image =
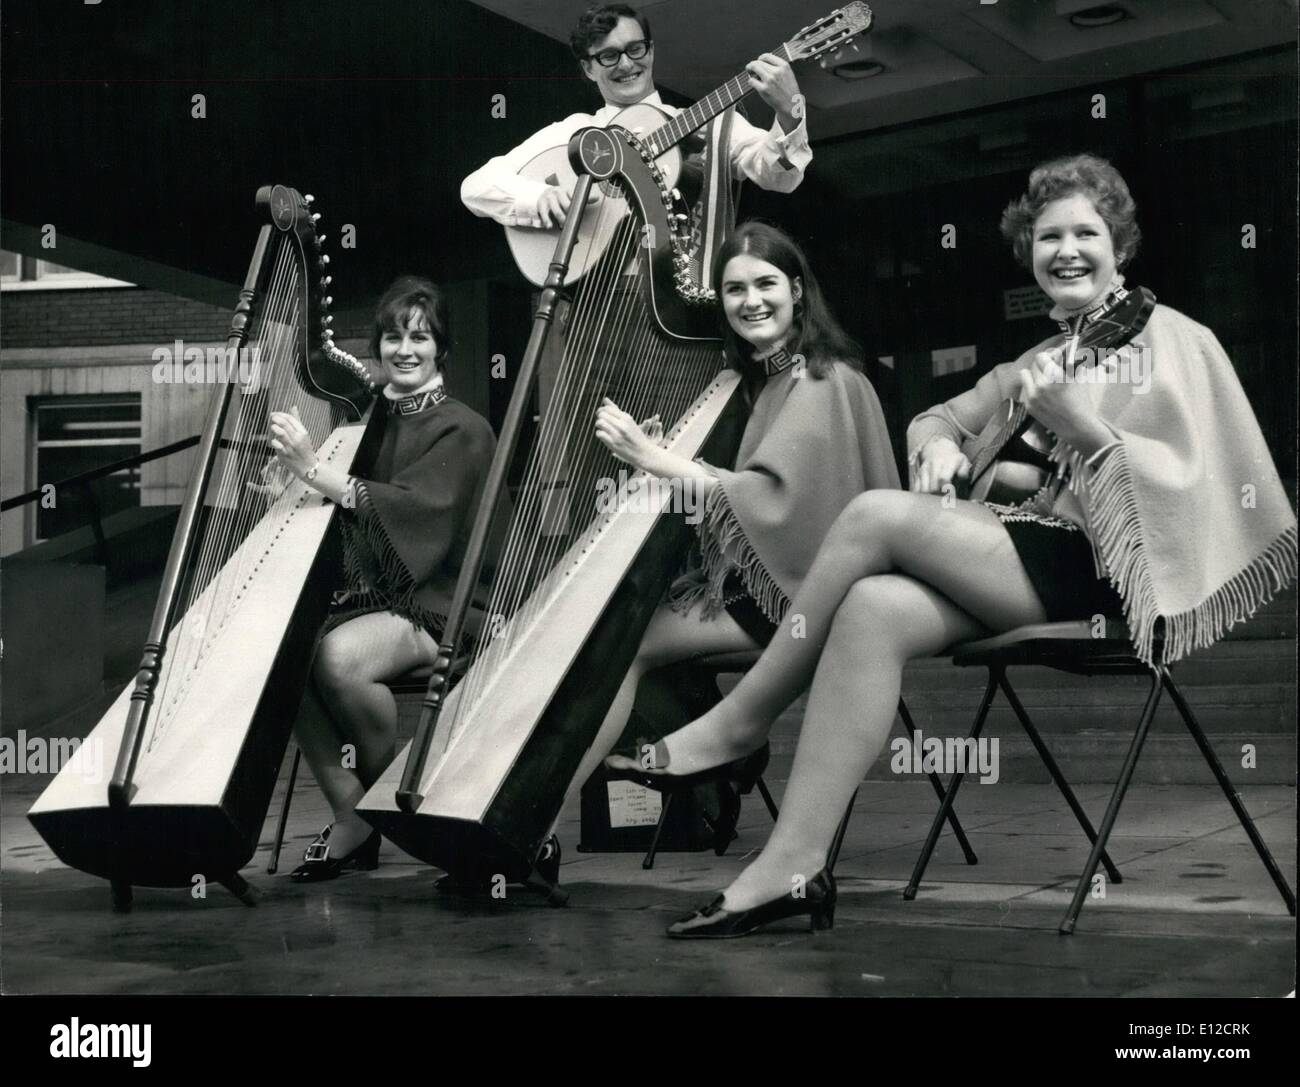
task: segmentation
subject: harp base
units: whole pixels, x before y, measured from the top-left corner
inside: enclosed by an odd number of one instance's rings
[[[522,853],[483,823],[439,816],[410,815],[399,810],[358,810],[360,814],[386,838],[417,859],[445,870],[465,884],[544,884],[549,890],[555,886],[535,874],[532,857]]]
[[[225,809],[217,806],[132,806],[119,816],[100,807],[49,811],[28,816],[62,863],[111,881],[116,904],[120,887],[140,886],[190,888],[214,882],[226,885],[242,900],[251,889],[236,873],[251,859],[257,843],[256,831],[251,837],[243,832]],[[129,909],[130,894],[120,896]]]

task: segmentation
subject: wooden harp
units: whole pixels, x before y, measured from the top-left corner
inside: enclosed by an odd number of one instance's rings
[[[582,129],[570,142],[570,158],[579,178],[566,228],[561,233],[495,455],[416,736],[357,807],[363,816],[408,853],[469,879],[529,879],[533,860],[638,648],[645,626],[684,556],[691,530],[682,517],[669,511],[673,495],[632,475],[593,436],[595,410],[606,396],[641,420],[659,414],[669,448],[684,456],[730,465],[744,424],[738,374],[725,367],[713,295],[688,284],[685,228],[650,148],[621,127]],[[619,214],[610,231],[594,231],[605,247],[573,294],[561,360],[531,448],[519,447],[541,356],[548,350],[570,260],[585,256],[575,244],[584,215]],[[490,584],[486,624],[462,680],[448,694],[448,680],[497,502],[513,462],[523,472]],[[615,187],[623,199],[586,206],[586,193],[592,184]]]
[[[326,613],[337,565],[330,531],[336,506],[274,465],[267,432],[269,412],[297,409],[323,462],[350,471],[372,448],[365,419],[374,391],[367,367],[332,344],[328,266],[307,197],[284,185],[259,188],[255,203],[264,219],[226,341],[225,368],[211,401],[136,681],[125,689],[28,813],[35,827],[62,862],[112,881],[116,908],[129,908],[132,886],[191,887],[197,877],[228,884],[247,901],[249,892],[237,872],[253,855],[308,673],[316,635]]]

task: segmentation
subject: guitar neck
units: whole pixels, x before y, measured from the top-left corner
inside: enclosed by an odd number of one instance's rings
[[[747,72],[742,72],[695,103],[649,135],[645,141],[654,157],[658,157],[730,107],[751,91]],[[787,62],[792,59],[788,44],[784,44],[773,53]]]

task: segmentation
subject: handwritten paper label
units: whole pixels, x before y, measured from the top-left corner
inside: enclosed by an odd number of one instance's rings
[[[657,824],[662,810],[662,797],[660,793],[628,781],[611,781],[607,783],[610,828],[614,829],[641,826],[653,826]]]

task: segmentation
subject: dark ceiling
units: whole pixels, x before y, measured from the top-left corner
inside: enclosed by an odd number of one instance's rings
[[[253,246],[253,192],[272,180],[315,194],[346,297],[368,297],[399,269],[425,270],[451,280],[488,274],[506,257],[494,226],[471,218],[458,201],[458,184],[471,168],[557,116],[593,106],[594,88],[579,78],[564,46],[460,0],[162,0],[154,1],[6,0],[2,7],[4,89],[2,135],[5,172],[0,208],[6,223],[5,248],[31,252],[34,227],[54,223],[60,236],[86,243],[77,266],[111,275],[114,251],[140,259],[129,279],[164,278],[169,267],[197,275],[181,292],[230,302],[229,284],[240,282]],[[338,227],[344,222],[356,226],[357,253],[338,252]],[[505,94],[506,119],[491,117],[493,95]],[[194,94],[206,96],[206,118],[192,117]],[[45,257],[71,264],[66,249]]]
[[[0,247],[228,306],[252,251],[256,187],[277,180],[316,195],[336,273],[337,309],[363,306],[398,271],[423,271],[444,282],[514,274],[499,228],[462,208],[457,189],[464,174],[558,117],[599,103],[557,36],[588,0],[483,0],[514,19],[463,0],[5,0],[0,10],[2,52]],[[841,207],[877,191],[904,191],[969,175],[1027,168],[1043,148],[1039,132],[1019,114],[1003,120],[996,103],[1050,97],[1041,125],[1077,137],[1055,114],[1080,112],[1060,94],[1086,97],[1100,84],[1175,65],[1185,72],[1159,107],[1188,132],[1219,115],[1206,94],[1231,96],[1255,124],[1294,117],[1294,55],[1276,43],[1294,39],[1294,4],[1283,0],[1124,0],[1140,16],[1099,37],[1070,29],[1065,16],[1084,0],[1007,0],[996,8],[964,0],[879,0],[872,43],[891,70],[879,79],[847,85],[812,67],[800,68],[820,161],[801,189],[798,208]],[[736,69],[742,56],[830,8],[829,0],[644,0],[665,47],[658,80],[695,94]],[[1246,67],[1200,74],[1205,59],[1263,49]],[[58,253],[41,251],[39,229],[49,223],[58,230]],[[769,214],[766,195],[749,186],[745,211]],[[339,250],[338,229],[344,222],[356,227],[356,250]],[[195,94],[205,95],[206,117],[192,117]],[[496,95],[504,95],[505,117],[492,116]],[[961,61],[938,63],[936,49]],[[777,201],[778,219],[795,206]]]

